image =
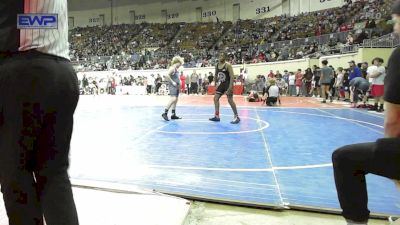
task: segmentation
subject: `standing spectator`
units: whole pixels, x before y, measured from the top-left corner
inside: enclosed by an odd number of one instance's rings
[[[202,89],[203,79],[203,75],[201,74],[199,74],[198,84],[198,88],[197,93],[200,93],[201,95]]]
[[[285,84],[289,84],[289,75],[290,75],[287,70],[285,70],[283,76],[282,75],[283,80],[287,83]]]
[[[333,80],[334,74],[332,68],[328,67],[328,62],[327,60],[323,60],[322,62],[321,77],[320,81],[322,90],[321,89],[323,99],[322,103],[326,103],[327,93],[330,98],[331,103],[333,100],[332,94],[331,93],[329,89],[330,89],[332,78]]]
[[[153,86],[155,85],[155,81],[154,74],[151,74],[150,77],[147,77],[147,94],[152,94]]]
[[[112,94],[112,77],[108,77],[107,80],[106,93],[108,94]]]
[[[255,90],[259,92],[262,92],[263,91],[265,87],[265,83],[262,78],[261,75],[259,75],[256,77],[255,84]]]
[[[343,86],[343,82],[344,76],[343,69],[344,68],[340,67],[339,66],[336,80],[334,87],[337,90],[335,91],[337,98],[337,100],[340,100],[340,97],[345,97],[341,94],[343,90],[342,88]]]
[[[368,75],[368,78],[372,78],[372,81],[371,94],[374,98],[375,102],[374,107],[373,109],[379,112],[383,112],[384,108],[384,102],[383,98],[384,92],[384,80],[386,76],[386,74],[385,67],[382,66],[383,62],[384,62],[382,58],[376,58],[373,60],[373,64],[377,67]],[[380,103],[379,109],[378,107],[378,103]]]
[[[280,79],[282,78],[282,75],[279,70],[277,70],[275,76],[275,78]]]
[[[314,91],[315,93],[316,91],[315,96],[321,96],[320,85],[321,70],[320,69],[317,65],[314,65],[313,68],[314,69],[313,72],[315,85],[315,89]]]
[[[296,91],[296,87],[295,85],[296,81],[296,77],[293,72],[290,72],[289,79],[289,83],[288,81],[289,87],[288,93],[290,97],[291,96],[295,95]]]
[[[185,93],[186,82],[186,78],[184,74],[182,73],[184,72],[181,72],[180,79],[181,82],[180,87],[180,91],[181,93]]]
[[[208,78],[209,84],[213,84],[212,83],[214,79],[214,76],[212,72],[209,72]]]
[[[306,69],[304,76],[304,82],[305,86],[304,88],[305,96],[308,97],[311,95],[312,88],[312,84],[313,74],[311,68],[307,68],[309,69]]]
[[[344,74],[343,81],[343,87],[345,98],[344,96],[344,101],[349,102],[350,100],[350,87],[349,72],[347,69]]]
[[[334,67],[330,65],[329,67],[332,69],[333,73],[333,77],[331,79],[329,91],[330,92],[332,97],[331,99],[333,99],[333,96],[335,96],[336,92],[335,93],[336,89],[334,88],[336,81],[337,75],[334,68],[332,68]]]
[[[114,77],[110,78],[112,79],[111,86],[111,94],[114,95],[115,95],[116,91],[116,85],[117,87],[116,82],[116,81]]]
[[[155,93],[158,94],[159,94],[159,90],[162,84],[162,78],[160,74],[157,74],[157,78],[155,80],[156,85],[155,89]]]
[[[269,78],[274,78],[275,77],[275,73],[274,75],[273,70],[270,70],[269,74],[266,76]]]
[[[366,79],[367,76],[368,64],[369,63],[365,62],[361,64],[361,66],[360,70],[362,75],[362,77]]]
[[[303,76],[301,68],[300,70],[299,68],[295,76],[296,92],[296,96],[299,97],[301,93],[301,90],[303,86],[303,80],[304,76]]]
[[[207,94],[209,84],[208,79],[205,79],[202,85],[202,93],[200,94],[204,95]]]
[[[362,77],[361,71],[357,66],[354,60],[348,62],[350,67],[350,71],[349,80],[351,81],[353,79],[357,77]]]
[[[191,78],[190,80],[190,75],[187,75],[185,80],[186,82],[186,89],[188,96],[191,92],[191,88],[190,90],[191,87],[190,84]]]
[[[280,95],[282,95],[282,94],[287,92],[287,87],[288,89],[287,83],[281,78],[277,78],[276,80],[276,84],[279,88],[280,92]]]
[[[85,89],[89,86],[89,82],[86,76],[86,74],[83,74],[82,85],[84,90],[87,90]]]
[[[198,89],[199,75],[195,72],[197,71],[193,71],[193,72],[190,77],[190,82],[191,82],[190,86],[191,90],[190,93],[194,94],[198,94]]]

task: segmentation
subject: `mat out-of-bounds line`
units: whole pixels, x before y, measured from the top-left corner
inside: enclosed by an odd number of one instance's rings
[[[308,169],[321,168],[328,167],[332,167],[332,163],[329,163],[325,164],[308,165],[300,166],[294,166],[282,167],[260,168],[259,169],[253,168],[255,169],[247,168],[217,168],[199,167],[195,167],[173,166],[169,166],[153,165],[149,165],[143,167],[154,169],[166,169],[187,170],[192,170],[207,171],[211,171],[232,172],[271,172],[275,170],[293,170]]]
[[[244,119],[246,119],[261,123],[263,125],[259,128],[250,130],[233,131],[213,132],[205,132],[179,131],[166,131],[159,129],[155,130],[155,132],[160,133],[171,134],[175,134],[196,135],[210,135],[231,134],[241,134],[258,132],[267,129],[270,125],[269,123],[263,120],[250,117],[246,117],[244,116],[239,118]],[[177,123],[178,121],[199,123],[205,123],[203,122],[210,123],[216,123],[208,120],[194,119],[189,118],[191,119],[189,119],[184,119],[176,121],[172,121],[171,123]],[[209,114],[190,114],[190,116],[209,116]],[[182,114],[182,116],[185,116],[189,114],[187,114]],[[220,117],[229,117],[224,115],[223,115]]]
[[[383,134],[383,132],[378,130],[373,129],[367,126],[360,123],[362,121],[356,121],[358,120],[356,120],[351,119],[346,121],[349,121],[351,123],[356,124],[356,125],[364,127],[370,130],[380,134]],[[325,110],[317,109],[319,111],[326,114],[333,116],[334,118],[343,119],[349,119],[347,118],[341,117],[329,112],[323,111]],[[381,126],[371,123],[365,122],[363,123],[367,124],[380,127],[381,128],[383,128],[383,126]]]
[[[274,112],[284,113],[297,114],[302,115],[315,116],[320,117],[331,118],[348,121],[351,122],[355,122],[362,123],[368,125],[374,126],[380,128],[384,128],[383,126],[376,124],[363,121],[352,119],[342,117],[338,116],[335,115],[335,116],[324,115],[311,113],[295,112],[286,111],[282,111],[275,110],[270,112]],[[265,111],[263,110],[258,110],[261,111]]]

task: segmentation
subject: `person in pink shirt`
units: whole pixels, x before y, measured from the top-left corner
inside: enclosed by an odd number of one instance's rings
[[[300,94],[300,91],[303,85],[303,81],[304,75],[303,77],[302,70],[300,69],[298,69],[298,71],[295,76],[295,80],[296,90],[297,98]]]

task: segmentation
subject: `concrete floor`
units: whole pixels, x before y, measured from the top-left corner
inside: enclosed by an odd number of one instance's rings
[[[184,225],[261,225],[339,225],[346,225],[346,223],[342,217],[334,215],[307,212],[291,210],[282,211],[278,211],[247,208],[207,203],[197,202],[193,202],[189,215],[186,218]],[[389,222],[382,220],[370,220],[368,225],[388,225]]]

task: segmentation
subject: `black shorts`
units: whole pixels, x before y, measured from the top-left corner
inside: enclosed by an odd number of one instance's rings
[[[266,102],[267,105],[270,106],[271,106],[277,103],[278,99],[277,97],[267,97]]]
[[[216,90],[216,93],[223,94],[221,95],[226,94],[226,92],[227,92],[229,88],[228,85],[222,85],[224,84],[220,85],[219,85]],[[233,93],[230,93],[230,95],[233,95]]]

